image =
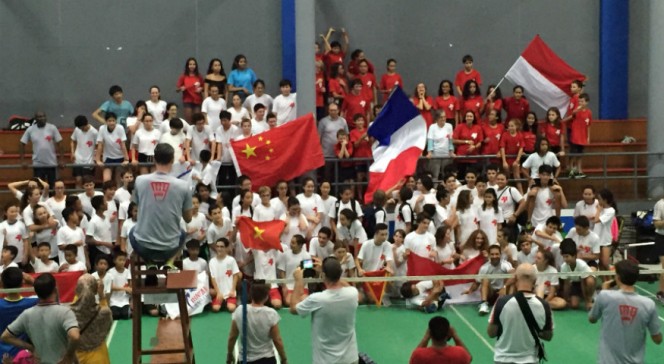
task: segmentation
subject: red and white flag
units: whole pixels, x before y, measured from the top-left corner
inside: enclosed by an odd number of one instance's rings
[[[536,35],[504,77],[514,84],[523,86],[526,91],[528,98],[543,108],[556,107],[560,110],[562,116],[565,116],[571,97],[570,85],[575,80],[585,81],[586,76],[577,71],[552,51],[539,35]]]

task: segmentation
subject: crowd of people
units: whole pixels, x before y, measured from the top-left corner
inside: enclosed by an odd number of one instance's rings
[[[134,252],[151,261],[173,265],[173,256],[183,256],[182,268],[209,275],[212,312],[232,311],[234,322],[239,321],[237,295],[239,282],[295,277],[295,284],[254,284],[249,321],[265,332],[255,338],[270,338],[286,362],[274,312],[285,305],[298,315],[317,314],[344,332],[343,341],[317,342],[329,328],[314,320],[314,362],[348,361],[357,356],[353,319],[325,307],[329,301],[342,298],[347,311],[376,298],[361,286],[346,285],[342,280],[382,269],[405,280],[390,285],[382,303],[389,306],[391,298],[406,299],[410,306],[428,313],[439,311],[450,296],[443,281],[405,282],[409,255],[414,254],[451,269],[480,255],[485,261],[479,274],[517,273],[514,279],[479,278],[463,294],[480,291],[479,315],[492,312],[490,333],[500,336],[502,315],[518,307],[514,292],[528,290],[537,299],[537,314],[553,309],[586,307],[595,320],[600,309],[593,306],[596,283],[592,271],[610,269],[611,244],[616,239],[617,205],[610,190],[597,191],[590,185],[571,193],[581,198],[574,210],[574,227],[563,240],[560,214],[569,203],[558,181],[566,151],[573,155],[568,162],[570,177],[584,177],[580,155],[588,142],[591,114],[581,80],[569,85],[574,96],[563,118],[559,109],[550,107],[542,124],[531,110],[523,86],[514,86],[513,96],[503,98],[500,89],[490,84],[484,97],[480,93],[482,79],[468,55],[454,81],[441,80],[437,98],[429,95],[424,83],[418,83],[411,98],[428,125],[426,158],[416,173],[389,190],[374,192],[371,204],[364,204],[362,184],[367,178],[367,161],[342,161],[348,158],[371,158],[371,139],[367,130],[394,86],[404,86],[393,59],[387,60],[387,71],[377,83],[374,67],[359,48],[345,65],[349,34],[342,30],[342,42],[330,41],[333,30],[322,36],[324,51],[316,54],[316,101],[320,142],[326,157],[342,159],[337,182],[348,182],[337,197],[332,194],[333,165],[322,167],[317,178],[305,177],[298,181],[281,181],[274,186],[253,186],[249,176],[235,176],[228,144],[277,127],[295,118],[295,95],[288,80],[280,81],[280,95],[272,99],[242,54],[237,56],[227,78],[221,60],[211,59],[206,76],[199,74],[197,59],[189,58],[176,87],[182,94],[183,118],[178,115],[178,105],[160,100],[160,87],[150,86],[150,100],[128,103],[120,86],[111,86],[108,99],[92,115],[101,125],[98,130],[82,115],[75,118],[70,149],[78,193],[67,193],[64,181],[57,178],[57,167],[65,160],[58,145],[63,138],[41,111],[21,139],[21,157],[26,144],[32,143],[35,178],[8,184],[16,199],[6,204],[0,230],[3,241],[0,268],[5,286],[24,273],[91,272],[97,287],[85,276],[79,299],[87,308],[59,314],[61,333],[57,355],[71,358],[92,308],[97,304],[114,319],[130,318],[131,283],[126,259]],[[236,225],[241,215],[258,222],[283,220],[282,251],[249,249],[243,243]],[[314,293],[302,286],[300,264],[311,259],[325,275],[327,290]],[[448,337],[463,345],[449,323],[435,319],[421,344],[443,345]],[[15,339],[27,332],[35,344],[34,330],[20,320],[6,327],[3,339],[18,348],[35,349]],[[53,289],[39,278],[34,282],[40,307],[52,303]],[[165,225],[146,222],[163,214],[176,219]],[[231,328],[229,349],[242,330],[235,322]],[[559,282],[556,272],[577,272],[581,275]],[[219,193],[219,186],[236,187],[235,194]],[[394,231],[390,230],[387,210],[395,212]],[[94,177],[96,168],[104,169],[101,186]],[[105,350],[96,341],[82,351]],[[549,315],[541,324],[546,332],[552,329]],[[146,313],[160,315],[160,307],[148,307]],[[553,274],[532,280],[533,271]],[[165,249],[172,234],[179,242]],[[521,348],[523,356],[533,355],[532,348]],[[171,179],[191,175],[174,185]],[[37,310],[30,315],[45,316]]]

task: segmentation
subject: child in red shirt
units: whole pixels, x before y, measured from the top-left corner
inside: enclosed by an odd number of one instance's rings
[[[524,154],[522,157],[520,162],[523,163],[527,157],[531,154],[535,152],[535,145],[538,133],[538,124],[537,117],[535,113],[531,111],[527,114],[526,118],[526,122],[522,124],[522,132],[521,132],[524,143]]]
[[[579,95],[579,103],[570,125],[571,132],[569,141],[571,154],[582,154],[584,150],[584,146],[589,144],[590,136],[590,127],[592,120],[592,112],[588,109],[587,104],[589,101],[589,96],[585,93]],[[581,156],[570,156],[570,178],[585,178],[586,176],[582,170],[582,163]]]
[[[462,94],[463,90],[465,86],[468,81],[475,81],[478,86],[482,84],[481,76],[479,72],[473,68],[474,61],[472,55],[465,55],[462,60],[464,68],[458,72],[455,79],[455,83],[456,89],[459,94]]]
[[[192,57],[187,60],[183,74],[179,76],[176,86],[176,91],[182,93],[182,98],[184,109],[184,117],[186,121],[191,122],[193,113],[196,112],[200,112],[202,103],[202,94],[204,81],[199,73],[198,66],[196,59]]]
[[[359,63],[366,60],[368,68],[368,73],[374,74],[374,67],[372,63],[367,59],[364,53],[361,49],[357,49],[351,53],[351,59],[348,65],[348,71],[351,77],[358,77],[360,74]]]
[[[359,74],[355,77],[362,82],[362,93],[363,97],[368,103],[372,104],[377,104],[377,88],[376,81],[375,77],[373,73],[369,72],[369,62],[365,59],[358,61]]]
[[[325,79],[323,69],[323,62],[316,62],[315,67],[316,67],[315,80],[316,106],[316,114],[317,120],[321,120],[325,115],[325,101],[324,97],[326,90],[325,83]]]
[[[420,113],[426,121],[427,131],[433,122],[433,118],[432,111],[434,102],[432,98],[427,95],[426,87],[424,83],[418,83],[414,92],[412,100],[414,104],[420,112]]]
[[[344,28],[341,29],[342,33],[343,45],[337,41],[329,42],[330,36],[335,32],[334,28],[330,27],[326,35],[320,35],[324,42],[325,49],[325,53],[323,57],[324,62],[331,74],[332,70],[332,66],[337,63],[344,63],[345,56],[348,49],[349,42],[349,38],[348,34]]]
[[[517,119],[521,120],[522,122],[525,121],[526,115],[530,112],[529,103],[524,96],[524,90],[522,86],[518,85],[513,88],[513,97],[508,97],[504,100],[503,107],[506,111],[506,120]]]
[[[457,145],[456,152],[456,156],[463,156],[478,155],[484,138],[482,128],[478,125],[476,115],[473,111],[466,111],[464,115],[465,122],[458,124],[453,133],[453,143]],[[464,176],[468,165],[476,163],[477,161],[473,159],[462,159],[457,161],[459,175]]]
[[[342,159],[347,159],[352,158],[353,152],[353,147],[349,140],[349,134],[343,129],[337,130],[337,143],[335,144],[334,151],[337,158]],[[353,162],[346,161],[344,162],[339,162],[339,180],[343,180],[345,182],[353,182],[354,174],[354,166]]]
[[[503,170],[509,179],[510,174],[516,179],[518,179],[520,172],[520,161],[524,151],[524,142],[522,133],[519,133],[520,123],[517,119],[513,119],[508,122],[508,129],[502,134],[500,142],[501,155]],[[517,187],[522,194],[523,192],[521,182],[517,183]]]
[[[471,80],[466,82],[463,90],[462,99],[460,103],[460,109],[459,118],[461,119],[462,115],[465,116],[466,112],[471,111],[475,114],[475,118],[479,121],[480,114],[483,104],[483,99],[481,95],[478,83],[475,81]],[[461,120],[457,120],[457,125],[461,124]]]
[[[354,79],[351,83],[351,91],[346,97],[341,109],[342,115],[346,120],[350,129],[355,127],[354,123],[351,123],[352,118],[357,114],[361,115],[367,120],[370,109],[370,102],[367,102],[362,94],[362,87],[363,89],[362,81],[358,79]]]
[[[581,80],[574,80],[570,86],[570,90],[572,94],[569,105],[568,106],[567,111],[563,120],[565,122],[571,121],[579,106],[578,99],[579,101],[579,95],[583,92],[584,86],[585,86]]]
[[[396,67],[397,63],[395,59],[389,59],[386,64],[387,72],[386,74],[382,75],[379,87],[382,97],[383,103],[386,102],[392,89],[396,86],[403,87],[403,82],[401,77],[396,71]]]
[[[454,95],[453,87],[451,81],[447,80],[443,80],[440,84],[438,93],[438,97],[434,100],[434,108],[444,113],[445,118],[447,123],[449,123],[452,125],[456,125],[456,121],[458,117],[459,108],[459,104],[458,100]]]
[[[504,125],[498,123],[498,111],[490,109],[488,117],[488,123],[481,125],[483,131],[484,137],[481,150],[481,155],[494,155],[498,158],[500,158],[500,143],[501,137],[504,131]],[[498,159],[488,159],[489,163],[498,163]]]
[[[353,153],[353,158],[372,158],[372,150],[371,148],[372,142],[367,133],[366,122],[364,115],[360,114],[356,114],[353,118],[356,127],[350,132],[350,141],[352,145]],[[367,180],[367,174],[369,161],[359,161],[355,163],[356,179],[359,182],[363,182]],[[364,189],[362,185],[357,185],[357,192],[356,196],[364,197]]]
[[[540,133],[542,137],[548,140],[550,149],[559,159],[565,155],[565,125],[562,121],[560,112],[557,107],[552,107],[547,110],[547,118],[546,123],[543,124],[542,130]]]
[[[328,82],[328,87],[331,100],[328,100],[328,103],[334,102],[341,107],[348,92],[347,80],[346,82],[344,67],[342,63],[336,63],[332,66],[330,76]]]
[[[503,102],[501,90],[494,85],[489,85],[487,92],[487,96],[484,105],[482,109],[482,123],[487,123],[490,111],[495,110],[497,111],[496,115],[499,123],[501,120],[501,115],[503,104]],[[509,118],[505,120],[510,120]]]

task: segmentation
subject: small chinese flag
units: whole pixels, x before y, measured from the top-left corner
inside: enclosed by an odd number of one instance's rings
[[[280,180],[290,180],[310,170],[315,169],[324,165],[324,158],[313,114],[308,114],[304,116],[254,136],[237,141],[231,141],[232,156],[238,175],[246,175],[252,179],[252,184],[256,190],[261,186],[272,186]]]
[[[385,280],[381,282],[364,282],[363,285],[364,290],[373,300],[378,307],[382,306],[381,305],[383,296],[385,291],[386,284]],[[388,277],[389,273],[384,270],[380,270],[376,271],[363,272],[365,277]]]
[[[264,222],[255,222],[250,218],[242,215],[238,220],[237,225],[240,235],[241,240],[245,248],[249,248],[264,251],[268,251],[272,249],[283,251],[280,240],[280,236],[285,226],[285,222],[281,220],[276,220]]]

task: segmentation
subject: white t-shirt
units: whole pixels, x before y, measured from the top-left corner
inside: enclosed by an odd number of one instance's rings
[[[232,224],[230,219],[226,217],[222,217],[222,224],[223,225],[219,226],[211,222],[207,229],[206,238],[208,245],[214,245],[218,239],[224,237],[229,239],[232,231]],[[210,246],[210,258],[216,257],[216,250]]]
[[[222,147],[222,151],[221,162],[226,163],[232,162],[231,154],[230,149],[230,142],[240,136],[241,132],[239,128],[235,125],[231,125],[227,131],[221,126],[215,130],[215,139],[217,143],[221,143]]]
[[[308,197],[301,193],[296,196],[296,197],[300,203],[302,213],[306,216],[317,215],[317,217],[320,213],[324,213],[325,209],[322,198],[317,193],[313,193],[312,195]],[[312,231],[312,235],[316,235],[322,226],[322,221],[314,227]]]
[[[361,206],[357,200],[352,199],[345,203],[341,200],[337,200],[332,206],[327,215],[331,218],[336,219],[337,223],[339,220],[339,216],[341,211],[345,209],[349,209],[357,214],[358,218],[363,216],[363,212]],[[353,201],[356,206],[353,210],[352,206]],[[335,206],[338,202],[338,208]]]
[[[594,222],[594,218],[597,211],[598,201],[595,199],[591,205],[586,204],[584,200],[578,201],[575,206],[573,216],[575,217],[580,216],[584,216],[588,217],[590,224],[590,230],[593,230],[595,224]]]
[[[449,259],[455,251],[454,242],[450,242],[441,247],[437,245],[435,247],[436,256],[434,257],[434,261],[439,264],[443,261]],[[449,269],[454,269],[454,263],[449,263],[447,264],[443,264],[442,266]]]
[[[446,123],[440,128],[437,123],[433,123],[429,128],[427,136],[427,139],[433,142],[433,148],[431,152],[433,157],[447,157],[450,155],[452,135],[453,135],[453,127],[450,123]]]
[[[224,298],[228,298],[230,293],[233,288],[233,276],[240,272],[236,261],[232,256],[227,256],[222,259],[218,257],[210,259],[209,266],[211,276],[216,282],[218,287]]]
[[[107,274],[106,274],[103,279],[102,281],[103,285],[103,290],[104,294],[107,298],[110,297],[111,291],[112,293],[112,287],[113,277]],[[100,278],[100,277],[98,272],[96,271],[92,273],[93,278],[95,278],[98,282]],[[98,294],[95,294],[95,298],[97,303],[99,303],[100,298]]]
[[[252,135],[256,135],[266,131],[270,129],[269,125],[265,119],[261,120],[251,119],[252,128],[251,129],[251,133]]]
[[[126,219],[123,224],[121,230],[120,237],[127,239],[128,237],[129,233],[136,223],[134,220],[130,219]],[[127,253],[129,257],[133,251],[133,247],[132,247],[130,242],[127,240],[126,247]]]
[[[313,293],[295,306],[300,316],[304,317],[310,314],[312,315],[312,325],[311,336],[314,364],[345,363],[355,363],[358,359],[358,354],[355,327],[358,291],[355,287],[350,286],[337,289],[328,289],[322,292]]]
[[[253,220],[257,222],[262,222],[271,221],[279,219],[283,214],[277,214],[277,210],[271,203],[270,206],[266,206],[261,203],[254,208],[254,213]]]
[[[554,197],[553,193],[549,187],[539,187],[539,189],[535,201],[533,212],[531,218],[531,223],[533,226],[537,226],[546,222],[549,217],[555,216],[554,203]]]
[[[334,243],[330,240],[328,240],[325,246],[321,246],[318,237],[315,237],[310,240],[309,245],[309,252],[310,256],[315,256],[321,259],[321,260],[333,255],[334,251]]]
[[[658,200],[655,205],[653,210],[653,221],[659,221],[664,220],[664,198],[659,200]],[[657,228],[655,232],[660,235],[664,235],[664,228]]]
[[[478,218],[477,211],[474,207],[470,207],[463,211],[458,210],[456,211],[460,230],[460,235],[458,238],[458,243],[462,245],[465,244],[468,239],[473,232],[478,229]]]
[[[194,215],[189,223],[186,223],[187,232],[195,228],[197,230],[192,233],[188,233],[186,237],[186,241],[193,239],[199,240],[200,244],[202,245],[207,242],[206,240],[206,236],[208,228],[208,221],[206,217],[202,212],[198,212],[198,214]]]
[[[54,261],[49,259],[48,263],[44,263],[41,259],[35,259],[35,261],[31,264],[33,267],[35,271],[35,273],[57,273],[59,268],[58,264]]]
[[[201,151],[206,150],[211,150],[210,147],[211,141],[215,141],[215,137],[213,131],[214,129],[208,125],[204,125],[203,130],[199,132],[195,125],[190,126],[185,139],[190,141],[190,155],[192,159],[196,161],[200,161],[200,155]]]
[[[71,140],[76,143],[75,154],[75,164],[94,164],[95,149],[97,142],[98,130],[91,125],[86,133],[79,128],[75,128],[71,136]]]
[[[576,259],[576,265],[573,270],[566,262],[562,264],[560,272],[563,273],[575,272],[582,273],[591,273],[592,271],[585,261],[581,259]],[[589,274],[584,274],[574,277],[569,277],[570,282],[578,282],[582,278],[584,279],[591,275]]]
[[[174,162],[177,163],[183,154],[186,135],[182,132],[178,132],[180,133],[174,135],[169,132],[165,133],[162,132],[159,142],[162,143],[166,143],[170,145],[174,148]]]
[[[270,334],[271,328],[277,325],[280,320],[279,314],[272,308],[263,306],[259,307],[247,305],[247,318],[246,322],[247,332],[247,361],[250,362],[256,361],[262,358],[273,358],[275,354],[273,346],[273,341]],[[238,328],[240,338],[243,334],[243,319],[244,321],[243,307],[239,307],[232,313],[232,319]],[[244,350],[242,344],[242,340],[238,340],[239,344],[240,356]]]
[[[396,248],[396,252],[393,248],[393,256],[395,263],[395,276],[407,276],[407,264],[405,260],[404,254],[406,249],[405,245],[402,245]],[[391,245],[394,247],[394,244]]]
[[[28,204],[22,212],[23,223],[28,227],[34,224],[34,214],[32,206],[29,205]],[[42,202],[38,202],[38,205],[45,207],[49,215],[51,216],[54,214],[46,204]]]
[[[408,201],[411,207],[417,211],[421,211],[423,206],[427,204],[431,204],[434,205],[439,204],[435,197],[435,192],[429,192],[425,193],[421,193],[413,197]],[[417,202],[420,197],[422,197],[421,201]]]
[[[191,260],[188,256],[188,258],[183,259],[182,263],[183,265],[183,270],[193,270],[197,272],[197,274],[207,271],[208,265],[207,261],[199,257],[195,261]]]
[[[538,250],[538,246],[534,244],[531,245],[531,253],[526,255],[523,251],[523,250],[519,251],[517,255],[517,262],[520,264],[524,263],[535,264],[535,260],[536,254]]]
[[[429,254],[435,247],[436,241],[435,236],[427,232],[423,234],[418,234],[417,231],[412,231],[405,236],[404,242],[404,246],[413,253],[425,258],[430,258]]]
[[[244,101],[243,105],[249,112],[252,116],[254,113],[254,106],[259,103],[265,106],[266,110],[272,110],[273,98],[269,95],[264,93],[264,94],[260,96],[256,96],[256,94],[249,95]]]
[[[331,228],[330,219],[329,221],[330,213],[334,208],[337,198],[333,196],[328,196],[327,200],[320,197],[323,202],[324,210],[324,216],[322,226],[326,227]]]
[[[49,197],[45,202],[46,205],[49,210],[53,212],[52,216],[58,221],[62,220],[62,211],[64,210],[66,202],[66,198],[65,198],[60,201],[56,201],[54,197]]]
[[[513,269],[512,264],[506,261],[501,260],[498,265],[494,266],[490,261],[487,262],[480,268],[479,273],[481,275],[502,274],[509,273],[509,271]],[[490,286],[495,290],[500,290],[504,285],[505,278],[496,278],[494,279],[489,279]],[[481,279],[477,279],[476,282],[481,283]]]
[[[553,152],[548,151],[544,156],[540,156],[538,153],[534,153],[530,154],[526,160],[522,165],[522,167],[530,170],[530,177],[534,179],[535,178],[539,178],[539,167],[546,164],[554,168],[554,170],[560,166],[560,162],[558,160],[556,156]]]
[[[498,212],[495,211],[493,207],[488,207],[484,210],[480,207],[477,212],[478,218],[478,223],[479,229],[483,230],[486,234],[488,238],[489,245],[497,244],[497,238],[498,224],[503,224],[504,222],[502,209],[498,208]]]
[[[602,210],[599,217],[600,221],[594,227],[594,231],[599,237],[600,242],[600,246],[610,246],[612,242],[613,238],[611,232],[611,228],[613,221],[615,218],[615,209],[611,207],[607,207]]]
[[[237,110],[233,107],[231,107],[226,110],[231,114],[231,122],[235,125],[239,125],[242,119],[245,118],[250,118],[250,116],[248,112],[245,108],[241,107],[240,110]]]
[[[149,131],[143,128],[136,130],[132,139],[132,144],[138,151],[138,153],[143,154],[149,156],[154,156],[154,150],[160,139],[161,135],[160,131],[154,128]]]
[[[276,279],[276,266],[280,253],[278,250],[272,249],[266,252],[258,250],[252,249],[252,253],[254,257],[255,269],[255,275],[254,275],[256,279],[263,279],[265,280]],[[277,288],[277,284],[272,284],[272,288]]]
[[[127,139],[125,129],[120,125],[116,125],[113,131],[109,131],[106,125],[102,125],[99,130],[97,138],[97,144],[103,143],[103,151],[102,162],[106,159],[117,159],[124,158],[123,150],[122,147]]]
[[[342,273],[342,277],[349,277],[349,271],[353,270],[356,268],[355,261],[351,253],[346,253],[345,257],[341,263]]]
[[[413,215],[411,206],[408,204],[398,204],[395,213],[396,217],[395,218],[395,230],[401,229],[405,231],[407,223],[411,223],[411,228],[414,222],[412,219]]]
[[[130,281],[131,277],[129,269],[125,268],[122,272],[118,272],[115,267],[108,270],[107,275],[112,276],[112,285],[116,287],[124,287],[129,286]],[[131,295],[124,291],[112,291],[110,299],[110,306],[115,307],[123,307],[129,304],[130,296]]]
[[[72,244],[79,242],[85,243],[85,235],[83,231],[80,227],[76,227],[75,229],[71,229],[68,225],[64,225],[58,230],[57,237],[58,247],[60,248],[59,255],[59,262],[65,262],[64,253],[64,249],[67,245]],[[77,259],[82,262],[86,262],[85,256],[84,245],[77,245]]]
[[[525,198],[515,187],[507,186],[501,190],[496,189],[496,192],[499,206],[502,210],[504,219],[506,220],[514,214],[518,208],[518,204]]]
[[[87,236],[91,236],[94,240],[102,242],[112,242],[111,229],[111,225],[110,221],[106,218],[100,218],[97,214],[93,215],[88,224],[86,234]],[[107,255],[111,253],[111,249],[105,246],[95,246],[98,250]],[[90,245],[89,249],[93,247]]]
[[[123,187],[119,187],[116,191],[114,195],[114,200],[120,205],[121,205],[126,202],[130,202],[131,200],[131,195],[127,190],[127,189]]]
[[[574,240],[577,246],[577,251],[581,251],[587,254],[589,253],[598,254],[600,253],[600,242],[599,237],[594,231],[589,231],[587,235],[581,236],[577,231],[575,226],[574,228],[570,229],[565,237]]]
[[[87,271],[87,268],[85,263],[84,262],[77,259],[76,263],[70,265],[67,261],[63,261],[60,265],[60,267],[67,265],[67,268],[62,270],[62,272],[70,272],[83,271],[83,272]]]
[[[388,261],[393,261],[391,245],[388,241],[385,241],[381,244],[377,246],[374,241],[374,239],[371,239],[362,244],[357,258],[361,261],[362,269],[368,272],[371,271],[376,271],[381,269],[386,265]]]
[[[504,260],[511,262],[514,261],[518,261],[517,256],[518,258],[518,250],[516,245],[512,243],[508,243],[506,247],[504,248],[501,247],[501,259]]]
[[[292,237],[299,234],[306,238],[309,225],[305,218],[303,214],[296,216],[292,216],[289,214],[284,214],[279,218],[287,223],[281,235],[281,243],[289,246]],[[300,220],[304,220],[307,226],[303,229],[300,228]]]
[[[368,240],[367,234],[359,220],[354,220],[349,227],[343,226],[339,223],[337,225],[337,231],[338,239],[343,240],[349,240],[351,246],[353,243],[354,239],[357,239],[359,244],[362,244]]]
[[[550,286],[559,287],[559,279],[557,275],[558,272],[556,268],[552,266],[548,266],[545,270],[538,273],[548,273],[545,275],[538,275],[536,282],[536,289],[538,290],[543,287],[543,292],[548,295]],[[536,265],[534,269],[537,269]]]
[[[292,93],[287,96],[280,95],[274,98],[273,103],[272,112],[276,115],[277,119],[277,125],[281,125],[285,123],[295,119],[297,116],[296,97],[296,93]]]
[[[93,195],[94,196],[90,197],[84,192],[80,193],[77,195],[81,203],[83,210],[84,213],[90,216],[94,215],[95,211],[91,204],[91,201],[92,197],[98,196],[102,196],[103,194],[102,192],[98,191],[94,191]]]
[[[164,135],[165,134],[169,134],[171,129],[170,126],[170,119],[167,119],[163,121],[159,127],[159,131]],[[183,126],[182,132],[185,133],[188,131],[190,124],[185,120],[181,118],[177,118],[182,122]]]
[[[303,248],[298,254],[294,254],[292,250],[289,250],[279,255],[277,262],[277,270],[285,272],[285,278],[292,277],[294,270],[299,267],[301,261],[311,259],[311,257],[309,253],[305,251],[306,246],[303,246]],[[294,283],[287,283],[286,286],[288,290],[293,290],[294,286]]]
[[[158,127],[161,125],[164,119],[164,114],[166,110],[167,103],[163,100],[158,100],[156,103],[151,100],[146,101],[147,110],[153,117],[155,126]]]
[[[211,130],[216,130],[221,125],[220,120],[220,112],[226,110],[227,106],[226,102],[223,98],[219,97],[218,100],[215,100],[211,97],[207,97],[203,102],[201,107],[201,111],[206,114],[207,118],[207,123]]]

